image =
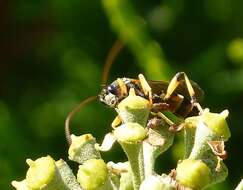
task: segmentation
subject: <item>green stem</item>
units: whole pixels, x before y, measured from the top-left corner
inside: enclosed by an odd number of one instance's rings
[[[144,142],[143,145],[144,161],[145,178],[146,178],[154,173],[154,168],[155,160],[156,160],[154,152],[156,148],[149,144],[150,143]]]
[[[185,150],[184,157],[185,159],[189,157],[194,145],[195,135],[196,128],[192,126],[187,125],[186,127],[185,125],[184,132],[184,136]]]
[[[143,154],[142,143],[130,144],[122,142],[120,142],[121,145],[128,158],[130,164],[132,176],[133,176],[133,182],[134,190],[138,190],[141,183],[144,179],[144,163]]]
[[[149,176],[154,174],[154,165],[157,157],[167,150],[173,143],[174,138],[174,134],[170,133],[168,130],[168,126],[160,126],[159,130],[157,130],[149,129],[148,133],[148,137],[143,143],[144,162],[145,178]]]
[[[169,74],[171,69],[166,61],[162,51],[159,45],[151,38],[146,26],[145,22],[142,18],[138,16],[131,4],[129,0],[103,0],[102,2],[106,13],[110,21],[111,26],[118,34],[121,38],[130,48],[138,61],[139,65],[146,71],[146,75],[155,79],[162,79],[160,78],[168,79]]]
[[[72,171],[65,161],[64,162],[61,158],[61,160],[56,161],[56,165],[60,174],[62,180],[65,187],[70,190],[82,190],[82,189],[76,179],[72,172]]]

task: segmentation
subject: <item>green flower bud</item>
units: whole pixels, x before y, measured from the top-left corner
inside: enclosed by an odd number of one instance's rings
[[[185,160],[184,160],[177,165],[176,172],[176,180],[181,184],[187,187],[194,189],[201,189],[207,186],[211,181],[212,176],[209,168],[205,163],[200,160],[187,159]]]
[[[230,136],[230,131],[227,124],[226,119],[228,115],[228,110],[226,110],[218,114],[219,113],[213,113],[209,112],[209,109],[205,109],[201,115],[194,117],[190,117],[185,120],[185,138],[186,152],[185,156],[186,158],[197,159],[207,159],[208,155],[208,152],[210,149],[208,142],[213,141],[227,141]]]
[[[199,116],[189,117],[185,119],[185,128],[188,129],[194,130],[198,125],[200,121],[201,121],[217,135],[222,140],[227,141],[230,137],[231,135],[226,119],[227,118],[229,113],[228,110],[225,110],[218,114],[219,113],[212,113],[207,109],[205,109],[202,115]]]
[[[127,97],[119,103],[117,110],[118,113],[124,123],[131,122],[139,123],[140,124],[145,127],[147,122],[148,117],[150,110],[149,101],[146,99],[139,96],[135,95],[134,89],[131,89],[129,93],[129,96]]]
[[[27,172],[26,177],[26,181],[29,187],[35,189],[52,189],[55,183],[56,168],[54,159],[49,156],[45,157],[43,157],[36,159],[38,160],[33,161],[30,159],[25,160],[30,167]]]
[[[80,165],[79,168],[77,176],[77,179],[83,189],[88,190],[93,190],[104,185],[107,179],[108,175],[108,170],[105,162],[101,159],[91,159],[84,162],[83,165]]]
[[[130,90],[129,96],[123,100],[122,100],[118,106],[119,109],[127,109],[125,108],[134,109],[147,109],[149,104],[149,101],[147,99],[143,98],[140,96],[138,96],[131,91]]]
[[[95,158],[98,159],[100,158],[100,154],[98,150],[95,147],[96,142],[94,137],[90,134],[85,134],[81,136],[79,136],[71,135],[72,143],[69,148],[68,152],[69,156],[69,159],[77,162],[81,164],[85,161],[91,159]]]
[[[140,125],[141,124],[135,123],[127,123],[115,128],[114,132],[114,136],[116,137],[118,141],[125,143],[136,143],[140,142],[145,138],[147,134],[147,130]]]
[[[208,111],[205,111],[202,116],[204,123],[218,135],[222,140],[226,141],[230,138],[231,134],[229,128],[227,124],[226,119],[228,116],[228,110],[225,110],[219,114],[217,113],[212,113]]]

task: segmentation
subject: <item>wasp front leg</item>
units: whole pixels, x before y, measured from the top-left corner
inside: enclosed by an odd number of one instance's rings
[[[176,133],[182,130],[184,127],[183,123],[175,123],[172,121],[165,115],[161,112],[155,112],[157,113],[151,112],[151,114],[155,116],[156,117],[154,117],[148,121],[147,127],[154,129],[156,129],[156,128],[166,124],[169,125],[169,129],[168,130],[173,133]]]

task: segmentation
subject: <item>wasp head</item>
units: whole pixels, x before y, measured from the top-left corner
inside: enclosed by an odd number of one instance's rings
[[[115,107],[118,103],[119,99],[117,95],[117,86],[116,86],[112,84],[110,85],[109,85],[102,89],[101,93],[97,96],[99,96],[100,103],[101,102],[108,106],[112,108],[116,108]]]

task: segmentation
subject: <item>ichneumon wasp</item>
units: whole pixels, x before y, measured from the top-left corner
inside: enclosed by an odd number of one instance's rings
[[[161,80],[162,81],[155,81],[149,80],[147,81],[143,75],[139,73],[138,79],[124,78],[117,78],[115,81],[108,85],[106,85],[110,68],[114,60],[123,47],[123,44],[118,40],[113,46],[109,52],[107,56],[106,62],[104,68],[102,79],[102,88],[101,93],[95,96],[92,96],[84,100],[72,110],[69,114],[66,119],[65,126],[65,132],[67,140],[69,144],[71,143],[70,132],[70,121],[74,114],[80,110],[84,105],[96,99],[103,103],[109,107],[114,108],[126,97],[128,96],[128,92],[132,87],[135,91],[136,95],[143,97],[149,100],[151,106],[151,110],[152,116],[150,121],[148,121],[148,125],[152,127],[161,120],[165,121],[165,122],[171,126],[171,131],[177,131],[179,130],[173,122],[162,113],[164,111],[169,111],[182,118],[193,115],[197,115],[203,111],[199,103],[202,99],[204,94],[201,88],[194,82],[188,79],[187,75],[183,72],[180,72],[175,75],[170,82]],[[118,115],[114,120],[111,125],[114,128],[122,122]]]

